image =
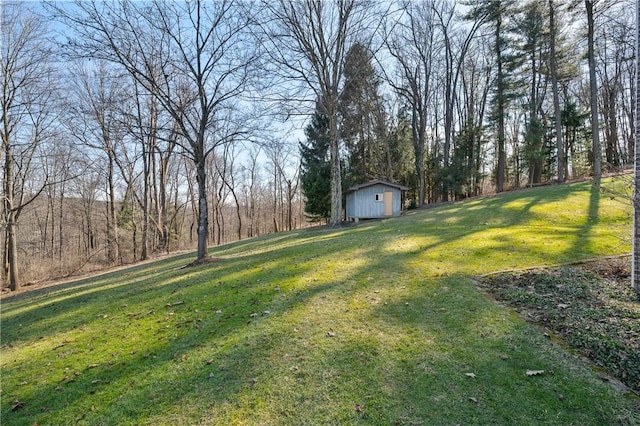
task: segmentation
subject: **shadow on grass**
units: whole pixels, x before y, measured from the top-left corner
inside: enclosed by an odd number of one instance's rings
[[[399,343],[394,349],[397,355],[388,358],[395,361],[389,368],[397,395],[410,395],[410,408],[400,413],[400,418],[410,423],[439,424],[444,417],[454,424],[473,423],[484,424],[607,424],[615,421],[621,424],[634,424],[640,420],[640,412],[634,412],[630,404],[618,406],[620,395],[611,387],[597,378],[588,367],[544,337],[542,330],[523,322],[513,314],[498,307],[490,300],[477,297],[477,293],[468,277],[454,276],[429,281],[409,297],[401,298],[373,310],[370,316],[391,325],[404,335],[421,342],[419,350],[413,353]],[[542,371],[537,375],[528,376],[527,371]]]
[[[212,250],[222,262],[179,270],[188,257],[164,260],[43,291],[3,300],[3,378],[3,419],[18,424],[83,422],[97,424],[220,424],[224,423],[297,424],[306,419],[325,424],[441,422],[444,418],[470,422],[502,422],[516,411],[525,424],[534,420],[528,413],[551,424],[557,411],[563,420],[590,405],[569,384],[564,372],[534,382],[522,377],[522,369],[554,369],[556,358],[544,356],[531,344],[530,329],[506,315],[504,311],[491,306],[461,277],[436,281],[424,254],[457,242],[480,237],[487,228],[523,225],[541,218],[532,208],[546,202],[558,201],[585,187],[579,185],[550,194],[532,189],[523,205],[521,194],[443,207],[423,215],[335,230],[311,230],[239,242]],[[486,250],[502,256],[515,245],[513,240],[496,238]],[[394,252],[399,236],[419,235],[425,242]],[[457,263],[444,273],[457,273],[464,268],[465,258],[450,252],[442,254]],[[9,406],[15,398],[26,406],[12,413]],[[538,413],[536,404],[552,408],[548,413]],[[474,381],[463,374],[471,369],[479,377]],[[376,303],[375,288],[387,293]],[[523,407],[503,405],[510,398]],[[28,346],[34,349],[20,353],[15,348]],[[602,412],[586,410],[584,416]],[[37,370],[37,377],[23,376]],[[576,387],[587,385],[578,379]]]
[[[92,423],[137,424],[161,412],[174,409],[174,403],[190,395],[205,395],[210,404],[231,401],[234,394],[253,385],[254,370],[269,367],[262,365],[270,349],[267,337],[255,333],[255,324],[266,321],[275,321],[278,316],[335,287],[338,283],[332,282],[294,289],[285,295],[273,289],[271,284],[259,283],[254,279],[265,274],[245,274],[240,281],[214,283],[209,279],[193,284],[194,276],[206,276],[211,268],[201,268],[189,277],[175,282],[173,294],[160,286],[144,293],[145,302],[129,300],[129,305],[140,304],[135,307],[140,315],[128,315],[126,308],[111,312],[110,318],[97,318],[84,312],[78,320],[81,325],[65,324],[66,328],[77,326],[81,329],[91,326],[95,329],[91,336],[81,336],[82,329],[76,338],[58,347],[51,348],[33,359],[13,361],[10,352],[3,361],[3,376],[16,378],[25,385],[17,387],[4,386],[3,417],[5,421],[46,424],[58,410],[66,413],[64,418],[54,417],[56,422],[71,423],[79,419]],[[121,287],[103,291],[101,298],[116,307],[126,299]],[[25,401],[25,407],[15,412],[7,411],[8,398]],[[23,377],[20,371],[42,371],[42,377]],[[60,309],[75,309],[76,301],[63,301]],[[135,282],[136,287],[153,286],[153,281]],[[169,307],[165,305],[167,299],[183,302]],[[37,340],[38,331],[33,336],[24,340]],[[212,269],[225,271],[225,266]],[[155,305],[154,312],[145,311]]]
[[[422,256],[453,242],[483,238],[482,233],[488,229],[487,221],[491,221],[490,228],[514,226],[531,222],[539,215],[530,212],[531,207],[560,200],[577,191],[584,191],[586,183],[565,187],[552,187],[548,190],[529,190],[528,194],[517,193],[466,204],[455,204],[432,210],[418,222],[407,216],[397,221],[387,221],[372,226],[365,224],[345,230],[313,229],[231,244],[215,251],[230,256],[214,268],[201,267],[177,270],[192,255],[185,255],[73,282],[59,286],[37,290],[3,300],[1,308],[5,324],[0,343],[34,340],[75,329],[86,321],[84,314],[91,314],[91,303],[101,303],[101,310],[94,315],[107,315],[121,311],[130,300],[137,304],[138,298],[152,299],[168,293],[166,303],[175,302],[175,292],[199,280],[216,280],[208,271],[223,275],[244,274],[248,268],[255,267],[257,273],[273,259],[284,257],[295,258],[305,253],[317,253],[308,258],[304,257],[304,263],[330,261],[331,257],[340,258],[340,253],[359,248],[368,262],[376,262],[393,254],[381,249],[395,242],[399,236],[409,234],[421,236],[425,242],[410,249],[408,253],[395,253],[403,261],[414,259],[420,260]],[[500,236],[496,240],[490,241],[483,247],[469,249],[455,247],[449,257],[456,256],[455,249],[463,256],[505,256],[514,251],[524,252],[529,249],[510,237]],[[598,189],[592,186],[590,194],[589,221],[581,228],[557,232],[574,233],[577,241],[573,251],[587,251],[589,234],[597,219],[599,195]],[[276,279],[292,280],[300,271],[294,270]],[[523,207],[515,208],[511,205],[515,199],[521,204],[523,198],[526,202]],[[538,255],[542,263],[552,262],[540,251]],[[441,273],[455,273],[459,271],[445,269]],[[260,259],[258,264],[252,265],[253,259]],[[48,324],[43,333],[42,321]],[[158,306],[148,306],[152,310]]]
[[[576,233],[575,244],[571,251],[583,253],[589,253],[589,241],[592,236],[592,229],[599,223],[599,207],[601,196],[600,182],[594,182],[591,186],[589,192],[589,202],[586,222]]]

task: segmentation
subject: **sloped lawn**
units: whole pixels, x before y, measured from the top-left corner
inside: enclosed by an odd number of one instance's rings
[[[553,264],[629,252],[630,209],[587,183],[536,189],[411,212],[398,219],[364,223],[342,229],[321,228],[279,234],[230,244],[210,251],[219,261],[196,267],[182,268],[194,258],[183,255],[87,279],[26,292],[2,299],[1,314],[2,424],[174,425],[427,424],[570,424],[591,425],[640,423],[639,401],[603,382],[596,372],[519,315],[486,297],[472,277],[498,271]]]

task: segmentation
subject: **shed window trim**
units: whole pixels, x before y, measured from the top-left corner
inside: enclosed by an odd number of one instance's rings
[[[375,201],[378,202],[383,202],[384,200],[384,194],[382,193],[375,193]]]

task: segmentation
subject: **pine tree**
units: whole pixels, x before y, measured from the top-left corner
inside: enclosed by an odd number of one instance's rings
[[[300,142],[301,170],[301,188],[306,199],[305,208],[305,214],[310,222],[326,221],[330,218],[331,210],[331,165],[329,159],[329,119],[317,109],[309,125],[305,128],[306,142]]]
[[[339,100],[339,108],[341,119],[341,136],[345,143],[348,157],[343,183],[347,186],[379,178],[390,179],[390,154],[386,140],[385,113],[381,96],[378,92],[380,82],[371,60],[372,55],[367,47],[360,43],[356,43],[347,51],[343,73],[345,82]]]

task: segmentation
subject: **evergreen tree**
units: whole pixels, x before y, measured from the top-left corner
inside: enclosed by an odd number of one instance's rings
[[[331,166],[329,158],[329,121],[326,115],[317,110],[309,125],[305,128],[306,142],[300,142],[301,170],[301,188],[306,199],[305,212],[308,220],[312,222],[327,221],[331,214]]]
[[[590,111],[580,111],[575,102],[569,101],[565,105],[561,113],[562,124],[566,143],[564,164],[566,165],[565,172],[566,176],[575,178],[586,172],[589,164],[589,154],[583,151],[589,149],[591,138],[590,127],[586,124],[590,116]],[[569,164],[571,165],[571,169],[573,176],[569,176]]]
[[[447,179],[447,184],[456,201],[471,196],[478,195],[479,190],[478,183],[482,178],[481,171],[479,165],[479,154],[481,142],[480,133],[481,129],[472,125],[467,125],[456,136],[453,153],[450,166],[443,170],[442,180]]]
[[[388,178],[391,181],[411,188],[406,197],[411,200],[411,206],[417,207],[419,196],[420,183],[416,174],[411,125],[411,119],[408,112],[403,109],[397,115],[396,122],[390,125],[389,135],[387,141],[389,152],[391,173]]]
[[[379,178],[391,179],[389,146],[386,142],[387,137],[386,133],[385,114],[382,99],[378,92],[380,82],[371,60],[372,55],[368,48],[360,43],[356,43],[347,51],[343,73],[345,83],[339,99],[339,108],[341,119],[341,136],[344,141],[347,152],[347,168],[343,182],[346,186]]]

